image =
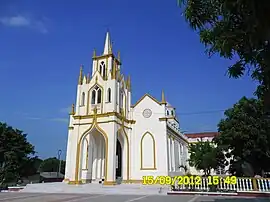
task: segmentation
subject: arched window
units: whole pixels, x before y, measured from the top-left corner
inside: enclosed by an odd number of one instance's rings
[[[81,106],[84,106],[85,104],[85,93],[83,91],[81,99]]]
[[[104,77],[106,72],[105,64],[103,60],[100,64],[99,69],[100,75]]]
[[[98,104],[101,103],[101,89],[98,89],[97,93],[98,92],[97,102]]]
[[[172,109],[171,113],[172,117],[174,115],[174,111]]]
[[[94,86],[96,87],[92,90],[91,97],[91,104],[100,104],[102,99],[102,91],[98,86]]]
[[[107,101],[110,102],[111,102],[111,89],[109,88],[107,92]]]
[[[94,90],[92,91],[91,100],[91,104],[95,104],[96,96],[96,91]]]
[[[101,76],[105,77],[106,73],[106,70],[104,66],[103,71],[103,75]]]
[[[100,75],[102,71],[102,66],[100,64],[99,69]]]
[[[169,111],[167,109],[167,115],[169,115]]]

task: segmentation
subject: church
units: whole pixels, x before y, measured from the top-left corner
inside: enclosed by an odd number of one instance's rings
[[[163,91],[161,91],[161,99],[157,99],[150,95],[146,94],[133,104],[132,99],[131,79],[121,73],[121,64],[120,53],[114,55],[109,32],[106,35],[103,53],[99,56],[94,49],[92,61],[92,72],[84,74],[83,67],[81,65],[78,81],[76,103],[72,105],[68,130],[68,141],[67,146],[65,182],[72,184],[76,184],[101,182],[105,185],[113,185],[119,183],[141,183],[143,176],[163,176],[184,174],[184,170],[188,169],[188,139],[180,130],[179,122],[176,116],[175,108],[167,102]]]

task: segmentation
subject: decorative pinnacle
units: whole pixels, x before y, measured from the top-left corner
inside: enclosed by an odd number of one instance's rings
[[[93,52],[93,58],[96,57],[96,49],[94,49]]]
[[[117,58],[120,63],[120,51],[118,51],[118,53]]]
[[[109,48],[109,54],[112,54],[112,50],[113,44],[111,41]]]
[[[128,88],[129,92],[131,89],[131,78],[129,74],[127,81],[128,86],[127,84]]]
[[[78,84],[81,85],[82,85],[83,79],[83,65],[81,65],[80,68],[79,79]]]
[[[164,90],[162,90],[162,97],[161,104],[166,104],[165,95],[164,94]]]
[[[86,81],[87,85],[90,81],[90,74],[88,72]]]
[[[72,104],[70,115],[74,115],[75,113],[75,106],[76,105]]]

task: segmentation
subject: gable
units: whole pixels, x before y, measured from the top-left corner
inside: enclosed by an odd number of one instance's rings
[[[134,108],[146,98],[149,98],[154,102],[159,105],[161,105],[161,104],[157,99],[152,96],[148,94],[143,95],[134,105],[130,106],[133,108]]]

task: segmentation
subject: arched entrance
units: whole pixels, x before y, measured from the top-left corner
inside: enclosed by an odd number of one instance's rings
[[[80,175],[80,179],[84,182],[98,182],[103,179],[105,179],[105,164],[106,154],[105,156],[106,149],[105,145],[106,147],[105,139],[101,133],[98,130],[94,129],[92,131],[83,138],[81,146],[81,159],[80,166],[81,170]]]
[[[116,179],[119,180],[117,179],[122,178],[122,147],[120,142],[118,138],[117,137],[116,152]]]

